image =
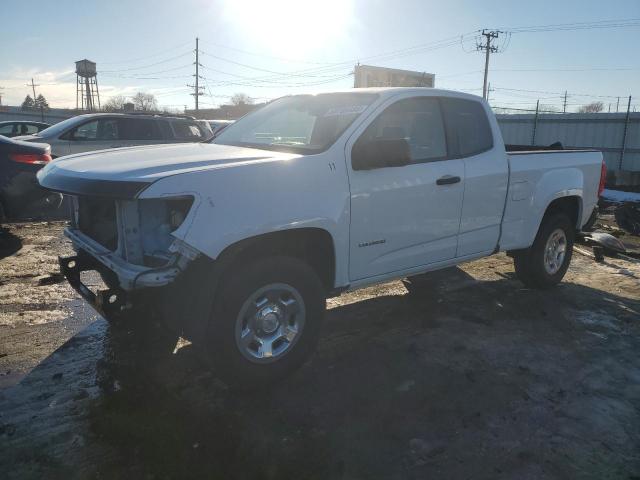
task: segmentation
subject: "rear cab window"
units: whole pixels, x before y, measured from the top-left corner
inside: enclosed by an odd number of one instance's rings
[[[476,101],[456,98],[441,98],[441,102],[445,119],[448,141],[450,150],[449,154],[453,157],[466,157],[476,155],[489,150],[493,147],[493,134],[486,113],[482,104]]]
[[[207,139],[211,135],[207,135],[203,128],[195,122],[183,120],[170,120],[169,123],[172,129],[174,138],[179,140],[194,141],[199,141]]]

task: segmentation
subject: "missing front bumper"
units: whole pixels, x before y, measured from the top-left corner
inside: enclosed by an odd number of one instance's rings
[[[106,248],[77,229],[67,228],[64,233],[72,242],[77,252],[86,252],[92,263],[101,268],[93,268],[93,270],[108,271],[117,277],[119,287],[126,291],[130,291],[147,287],[159,287],[172,283],[185,267],[190,260],[178,251],[176,261],[162,268],[154,268],[131,264],[125,260],[117,253]]]
[[[98,262],[86,256],[76,255],[78,256],[58,257],[61,272],[65,277],[71,286],[100,314],[105,317],[112,317],[131,307],[129,305],[127,292],[119,288],[108,288],[103,290],[99,290],[95,293],[81,281],[81,273],[84,271],[100,271],[105,268]]]

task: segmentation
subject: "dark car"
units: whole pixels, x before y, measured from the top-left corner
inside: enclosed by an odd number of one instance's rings
[[[51,161],[50,148],[48,144],[38,143],[28,143],[0,136],[0,221],[19,218],[24,215],[31,216],[38,216],[50,209],[52,210],[58,207],[62,200],[61,195],[52,193],[39,187],[36,177],[37,171]]]
[[[25,121],[2,121],[0,124],[0,135],[7,137],[14,137],[22,135],[33,135],[51,126],[51,125],[43,122]]]

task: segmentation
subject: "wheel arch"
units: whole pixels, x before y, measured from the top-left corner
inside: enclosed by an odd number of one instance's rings
[[[582,217],[582,212],[583,206],[582,197],[578,195],[568,195],[553,199],[545,210],[542,218],[551,213],[560,212],[566,214],[577,231],[581,228],[580,221]],[[539,230],[540,225],[538,225]]]
[[[219,254],[215,260],[222,276],[227,273],[236,265],[266,256],[275,255],[289,255],[304,260],[317,272],[327,292],[334,290],[336,275],[336,250],[334,240],[330,232],[322,228],[316,227],[302,227],[275,231],[246,238],[238,241],[228,246]]]
[[[580,230],[580,225],[582,216],[583,204],[582,197],[574,191],[574,193],[560,196],[557,195],[550,199],[535,221],[530,223],[527,229],[527,237],[530,243],[514,248],[507,249],[508,254],[512,256],[523,250],[530,248],[539,232],[543,221],[546,216],[551,213],[558,212],[565,213],[569,218],[576,231]]]

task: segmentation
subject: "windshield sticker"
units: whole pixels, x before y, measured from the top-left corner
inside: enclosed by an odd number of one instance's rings
[[[325,117],[334,116],[338,116],[354,114],[360,114],[366,109],[368,105],[349,105],[347,106],[343,106],[330,108],[323,116]]]

